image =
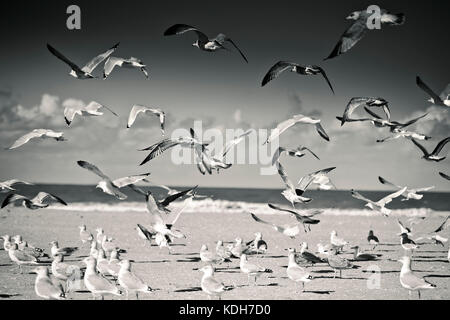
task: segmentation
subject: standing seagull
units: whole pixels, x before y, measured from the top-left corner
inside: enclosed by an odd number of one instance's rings
[[[367,240],[369,244],[373,245],[375,246],[371,249],[373,250],[378,246],[379,242],[379,240],[377,236],[375,236],[373,230],[370,230],[368,235]]]
[[[403,194],[407,189],[406,186],[398,191],[387,196],[383,198],[376,202],[373,201],[363,196],[359,193],[356,191],[352,189],[351,191],[352,197],[367,202],[365,206],[369,207],[372,210],[381,212],[384,216],[388,216],[391,212],[391,210],[385,207],[388,204],[395,198],[396,198]]]
[[[114,115],[117,117],[118,115],[113,111],[109,108],[97,102],[93,101],[91,101],[88,105],[81,107],[65,107],[64,112],[64,114],[65,120],[68,126],[70,126],[74,119],[75,115],[86,116],[99,116],[103,115],[103,113],[98,111],[102,108],[104,108],[108,110]]]
[[[369,30],[368,26],[373,14],[364,9],[363,11],[356,11],[350,14],[346,19],[349,20],[354,20],[353,24],[346,30],[328,57],[323,60],[331,59],[336,57],[348,51],[358,42],[364,37],[365,33]],[[404,24],[405,20],[405,15],[401,13],[397,14],[390,14],[387,10],[382,9],[379,16],[378,21],[380,24],[395,25],[400,25]]]
[[[450,95],[445,93],[440,96],[438,95],[425,84],[419,76],[417,76],[416,79],[416,84],[431,97],[428,101],[434,104],[439,106],[450,107]]]
[[[410,251],[412,252],[419,247],[413,240],[409,238],[407,233],[402,233],[401,236],[401,245],[405,251]]]
[[[337,253],[343,250],[344,246],[348,244],[349,243],[342,238],[339,238],[336,231],[334,230],[333,230],[330,235],[330,242],[333,250],[337,251],[335,252]]]
[[[71,61],[58,51],[50,45],[48,43],[47,46],[48,50],[55,56],[70,66],[71,70],[70,75],[76,78],[81,79],[86,79],[95,78],[92,74],[93,70],[101,63],[111,55],[118,47],[119,43],[117,43],[111,48],[106,51],[95,57],[84,66],[81,68]]]
[[[310,273],[303,268],[298,265],[295,260],[295,249],[289,247],[288,252],[288,267],[286,271],[289,278],[290,279],[297,283],[300,282],[302,283],[302,290],[304,293],[305,289],[304,291],[305,282],[309,282],[313,279]]]
[[[224,45],[225,41],[231,43],[238,51],[244,60],[248,63],[248,61],[246,57],[243,53],[233,41],[232,39],[223,34],[218,34],[214,39],[209,39],[204,33],[200,31],[196,28],[188,25],[182,24],[175,24],[169,28],[164,32],[164,36],[180,35],[190,31],[196,32],[198,39],[195,43],[191,44],[203,51],[214,52],[220,49],[228,50]]]
[[[440,157],[439,154],[442,150],[445,145],[450,141],[450,137],[447,137],[438,143],[436,147],[433,151],[432,153],[429,153],[425,147],[424,147],[418,142],[414,139],[411,139],[414,144],[422,151],[424,155],[423,154],[422,158],[428,161],[433,161],[438,162],[442,161],[447,158],[445,157]]]
[[[348,260],[343,257],[333,254],[334,252],[332,249],[332,254],[328,255],[327,261],[330,267],[335,271],[333,279],[334,278],[336,277],[336,271],[339,270],[339,278],[343,279],[342,278],[342,270],[357,268],[360,266],[353,265],[349,260]]]
[[[11,191],[15,191],[16,190],[12,187],[17,184],[34,185],[31,183],[15,179],[11,179],[6,181],[0,182],[0,193],[6,193]]]
[[[44,266],[40,266],[32,270],[32,273],[36,273],[37,275],[35,282],[35,293],[40,297],[48,300],[51,299],[60,300],[65,299],[65,294],[63,289],[61,285],[56,285],[50,277],[48,268]]]
[[[56,132],[52,130],[48,129],[34,129],[34,130],[22,136],[15,141],[12,146],[8,148],[9,150],[17,148],[27,143],[32,139],[37,139],[35,138],[44,139],[53,139],[57,141],[66,141],[66,140],[63,136],[63,132]]]
[[[288,70],[296,73],[302,75],[316,75],[320,74],[324,77],[334,95],[334,90],[325,72],[321,67],[314,65],[302,65],[292,62],[283,61],[279,61],[273,66],[271,68],[267,73],[263,79],[261,86],[265,86],[267,83],[276,78],[283,72]]]
[[[93,299],[96,299],[97,296],[100,296],[103,301],[103,299],[105,294],[110,294],[120,296],[121,292],[116,286],[104,277],[96,272],[96,259],[92,257],[86,257],[83,261],[86,265],[86,271],[84,277],[84,282],[86,289],[92,293]]]
[[[295,188],[294,184],[292,182],[288,177],[283,167],[279,161],[275,164],[277,165],[278,173],[283,181],[285,185],[286,189],[282,191],[282,195],[290,202],[294,209],[295,209],[295,203],[307,203],[313,200],[310,198],[303,197],[304,190],[298,189],[300,188]]]
[[[116,66],[127,68],[139,68],[147,79],[149,78],[146,66],[143,62],[143,61],[137,58],[133,57],[131,57],[128,59],[110,56],[108,59],[105,63],[104,68],[103,77],[104,81],[110,74]]]
[[[92,164],[85,161],[77,161],[77,164],[81,167],[90,171],[103,179],[97,184],[96,188],[100,188],[104,193],[115,196],[118,200],[123,200],[128,197],[119,190],[122,188],[131,185],[146,179],[151,173],[148,173],[120,178],[113,181],[100,170],[99,168]]]
[[[419,200],[423,198],[423,194],[417,194],[419,193],[428,191],[434,188],[434,186],[430,186],[430,187],[419,188],[413,189],[408,189],[401,195],[405,198],[400,201],[407,201],[410,199]],[[392,186],[398,189],[402,189],[404,187],[396,185],[390,182],[383,178],[384,177],[379,176],[378,178],[381,184],[382,183],[383,184]]]
[[[118,282],[125,290],[127,299],[130,292],[134,292],[137,300],[139,292],[151,292],[154,290],[131,271],[131,264],[129,260],[123,260],[119,262],[120,268],[118,275]]]
[[[405,256],[398,260],[398,262],[402,263],[402,268],[400,274],[400,283],[404,288],[409,290],[409,295],[411,295],[411,292],[417,290],[419,299],[421,298],[420,290],[436,288],[436,285],[432,284],[421,278],[415,275],[411,270],[411,258],[409,257]]]
[[[165,112],[160,109],[150,108],[140,105],[134,105],[131,110],[129,116],[127,125],[127,129],[131,127],[135,121],[137,116],[141,113],[146,114],[144,113],[149,113],[154,115],[158,117],[160,121],[161,129],[163,137],[165,133],[164,128],[165,120],[165,116],[166,118]]]
[[[365,97],[353,97],[348,103],[343,114],[341,122],[342,127],[346,121],[352,120],[350,117],[353,112],[360,106],[375,107],[383,108],[383,112],[384,111],[388,120],[390,120],[390,114],[391,116],[390,110],[388,106],[388,102],[383,98]]]
[[[216,279],[214,277],[214,269],[212,266],[208,265],[203,267],[199,270],[203,272],[203,275],[201,281],[201,287],[204,292],[208,294],[208,299],[212,296],[217,296],[220,301],[221,299],[221,294],[225,291],[231,290],[234,287],[227,287]]]
[[[7,196],[2,203],[1,208],[5,207],[12,203],[14,203],[18,201],[22,201],[22,205],[27,208],[31,210],[35,210],[48,207],[50,204],[55,202],[67,206],[67,203],[63,200],[55,195],[44,192],[39,192],[34,198],[30,199],[24,196],[18,194],[12,193]]]
[[[262,274],[265,273],[270,273],[274,272],[270,269],[265,268],[254,264],[249,263],[247,259],[247,255],[246,254],[242,254],[240,258],[240,271],[248,275],[248,286],[250,283],[250,277],[254,275],[254,284],[256,285],[257,278]]]
[[[276,128],[272,130],[270,135],[267,140],[262,145],[272,142],[275,138],[276,139],[285,131],[291,127],[298,123],[305,124],[311,124],[315,126],[318,133],[321,137],[327,141],[331,141],[321,124],[321,120],[313,118],[299,114],[300,115],[294,115],[293,117],[278,124]]]

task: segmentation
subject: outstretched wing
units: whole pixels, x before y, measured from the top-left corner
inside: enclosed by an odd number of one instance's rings
[[[241,142],[246,136],[250,134],[253,130],[250,129],[245,132],[229,142],[228,142],[220,153],[221,153],[223,158],[225,158],[226,154],[235,146]]]
[[[403,187],[394,184],[390,182],[383,178],[384,177],[379,176],[378,179],[379,180],[381,184],[390,185],[397,188],[401,189]]]
[[[323,169],[309,174],[301,178],[298,183],[299,185],[299,189],[303,191],[304,192],[309,186],[316,177],[321,175],[325,175],[327,174],[336,168],[337,167],[332,167],[324,169]]]
[[[447,217],[444,221],[434,232],[435,233],[436,233],[446,230],[449,226],[450,228],[450,216],[447,216]]]
[[[104,108],[111,112],[113,115],[118,116],[117,113],[116,113],[108,107],[99,103],[95,101],[92,101],[84,108],[86,112],[91,113],[91,112],[95,114],[99,109]]]
[[[91,73],[98,65],[106,59],[116,50],[120,43],[116,43],[113,47],[95,57],[84,66],[81,70],[87,73]]]
[[[264,77],[262,81],[261,86],[265,86],[267,83],[276,78],[283,72],[287,70],[291,70],[295,66],[300,66],[297,64],[292,62],[284,61],[280,61],[278,62],[272,66]]]
[[[435,104],[443,104],[443,102],[441,98],[429,87],[425,84],[419,76],[417,76],[416,79],[416,84],[424,91],[433,99]]]
[[[278,137],[285,131],[297,123],[297,121],[293,118],[289,119],[288,119],[278,124],[276,128],[272,130],[270,135],[266,142],[264,144],[268,143],[272,141]]]
[[[378,205],[375,202],[363,196],[358,192],[352,189],[351,192],[352,197],[353,197],[360,200],[364,201],[368,203],[370,203],[374,205]]]
[[[191,192],[196,190],[198,186],[195,186],[195,187],[185,190],[175,194],[171,195],[167,197],[162,201],[159,204],[165,207],[169,205],[172,202],[176,200],[181,197],[185,196],[187,194],[191,193]]]
[[[145,174],[129,176],[117,179],[113,181],[113,183],[116,187],[120,188],[133,184],[137,183],[144,180],[145,179],[151,174],[149,173],[145,173]]]
[[[329,136],[328,136],[320,122],[315,124],[316,130],[321,137],[327,141],[331,141],[330,140]]]
[[[140,165],[143,165],[149,161],[160,155],[165,151],[181,143],[179,140],[165,139],[159,143],[156,144],[151,147],[151,151],[147,157],[142,161]]]
[[[316,159],[320,160],[320,159],[312,150],[307,147],[302,146],[301,148],[300,146],[300,151],[304,151],[305,150],[312,154]]]
[[[9,148],[9,150],[11,150],[19,147],[25,144],[30,141],[30,140],[35,138],[39,138],[45,135],[45,132],[44,132],[40,130],[33,130],[33,131],[26,134],[17,139]]]
[[[199,43],[206,44],[209,40],[207,36],[196,28],[188,25],[182,24],[175,24],[169,28],[164,32],[164,36],[178,35],[183,34],[190,31],[195,32],[198,38],[199,42]]]
[[[90,171],[103,179],[108,180],[110,180],[110,178],[103,173],[98,167],[86,161],[80,161],[82,160],[76,162],[81,167]]]
[[[66,206],[67,206],[67,204],[64,200],[57,196],[56,195],[44,192],[39,192],[36,197],[31,201],[36,202],[37,202],[41,204],[45,201],[49,199],[53,200]]]
[[[448,180],[450,180],[450,176],[446,175],[445,173],[439,172],[439,175],[445,179]]]
[[[398,197],[404,193],[407,189],[407,187],[405,187],[385,197],[378,201],[379,204],[383,206],[391,202],[393,199]]]
[[[278,228],[278,226],[274,224],[263,220],[259,218],[255,215],[252,213],[250,213],[250,214],[255,221],[261,223],[269,225],[273,227]]]
[[[7,206],[12,203],[14,203],[17,201],[22,200],[29,201],[29,199],[24,196],[17,194],[11,193],[13,194],[10,194],[4,199],[2,203],[1,208],[3,208]]]
[[[401,126],[403,128],[407,127],[415,123],[419,120],[427,116],[429,114],[427,113],[424,114],[416,118],[410,120],[403,124],[399,123],[395,121],[392,121],[392,123],[397,124]]]
[[[322,75],[326,81],[330,88],[334,95],[335,93],[332,85],[323,68],[322,68],[318,66],[314,66],[315,69],[319,70],[319,71]]]
[[[74,71],[82,73],[83,71],[74,63],[67,58],[61,53],[54,48],[49,44],[47,44],[47,47],[50,52],[59,59],[69,65]]]
[[[446,144],[450,141],[450,137],[448,137],[444,139],[438,143],[438,144],[432,153],[434,155],[438,155]]]
[[[418,142],[413,138],[411,138],[411,141],[422,151],[425,156],[428,156],[429,155],[427,150]]]
[[[358,19],[346,30],[328,57],[323,60],[331,59],[340,55],[346,52],[352,48],[356,43],[362,39],[365,34],[367,30],[366,23],[366,19]]]
[[[283,167],[280,162],[276,162],[278,173],[283,181],[286,187],[293,191],[295,191],[295,188],[293,184],[289,179]]]
[[[240,49],[234,42],[232,39],[223,34],[219,34],[214,40],[220,44],[221,44],[222,46],[225,41],[231,43],[238,51],[244,60],[248,63],[248,59],[246,57]]]

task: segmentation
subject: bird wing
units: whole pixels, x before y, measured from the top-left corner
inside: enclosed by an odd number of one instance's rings
[[[11,193],[13,194],[10,194],[4,199],[2,203],[1,208],[3,208],[9,205],[10,204],[15,202],[21,200],[29,201],[29,199],[24,196],[17,194]]]
[[[364,108],[366,112],[370,114],[373,117],[377,119],[382,119],[382,117],[381,117],[377,114],[371,110],[367,107],[365,106]]]
[[[252,213],[250,213],[253,219],[257,222],[269,225],[275,228],[279,228],[278,226],[274,224],[263,220],[259,218],[255,215]]]
[[[54,48],[49,44],[47,44],[47,47],[50,52],[59,59],[61,60],[70,66],[74,71],[79,72],[83,72],[77,65],[67,58],[61,53]]]
[[[236,137],[232,140],[228,142],[225,146],[219,153],[222,154],[222,157],[225,158],[226,154],[235,146],[241,142],[245,137],[251,133],[252,133],[253,130],[250,129],[248,130],[242,134]]]
[[[80,109],[76,109],[69,107],[65,107],[64,111],[64,115],[66,123],[70,126],[70,125],[73,121],[74,118],[77,114],[81,116],[82,115],[82,111]]]
[[[435,188],[434,186],[432,186],[428,187],[418,188],[411,190],[416,193],[425,192],[431,190]]]
[[[293,184],[289,179],[283,167],[280,162],[276,162],[278,173],[283,181],[286,187],[292,190],[293,191],[295,191],[295,188]]]
[[[429,87],[425,84],[419,76],[417,76],[416,79],[416,84],[424,91],[433,99],[435,104],[443,104],[443,102],[441,98]]]
[[[364,201],[368,203],[370,203],[374,205],[378,205],[375,202],[363,196],[358,192],[352,189],[351,191],[352,197],[353,197],[360,200]]]
[[[318,66],[312,66],[316,69],[319,70],[319,71],[326,81],[330,88],[334,95],[334,93],[335,93],[332,85],[323,68],[322,68]]]
[[[379,176],[378,179],[382,185],[383,184],[390,185],[399,189],[403,188],[402,187],[394,184],[390,182],[383,178],[384,177]]]
[[[358,19],[346,30],[330,54],[325,60],[331,59],[350,50],[356,43],[362,39],[365,34],[367,30],[366,19]]]
[[[130,176],[125,177],[114,180],[113,183],[116,187],[120,188],[133,184],[137,183],[147,178],[150,174],[151,173],[147,173],[143,174]]]
[[[284,61],[279,61],[274,65],[272,66],[264,77],[262,81],[262,82],[261,86],[265,86],[267,83],[276,78],[283,72],[287,70],[291,69],[295,66],[300,66],[297,64],[292,62]]]
[[[4,181],[3,184],[5,184],[9,186],[13,186],[17,184],[33,185],[33,184],[28,182],[16,179],[9,179],[11,180]]]
[[[64,200],[57,196],[56,195],[44,192],[39,192],[36,197],[32,199],[32,202],[37,202],[40,204],[41,204],[46,200],[51,199],[55,201],[64,205],[68,205],[67,204]]]
[[[434,155],[438,155],[446,144],[450,141],[450,137],[448,137],[444,139],[438,143],[438,144],[432,153]]]
[[[449,226],[450,228],[450,216],[447,216],[447,217],[444,221],[434,232],[435,233],[436,233],[446,230]]]
[[[296,120],[295,118],[290,118],[292,119],[288,119],[278,124],[276,128],[272,130],[270,135],[268,139],[267,138],[267,142],[271,142],[272,141],[278,137],[285,131],[294,125],[298,122],[300,122],[300,120]]]
[[[304,151],[305,150],[312,154],[316,159],[320,160],[320,159],[312,150],[307,147],[304,147],[304,146],[300,148],[300,151]]]
[[[98,167],[86,161],[80,161],[76,161],[79,166],[92,172],[103,179],[110,181],[110,178],[103,173]]]
[[[450,180],[450,176],[447,175],[441,172],[439,172],[439,175],[445,179]]]
[[[34,130],[22,136],[15,141],[9,149],[14,149],[19,147],[25,144],[30,141],[30,140],[35,138],[39,138],[45,135],[45,132],[41,130],[37,129]]]
[[[292,214],[297,214],[297,213],[293,211],[288,209],[284,209],[280,207],[274,205],[270,203],[268,203],[268,206],[272,209],[280,211],[285,212]]]
[[[164,220],[162,219],[158,205],[155,199],[151,193],[147,193],[146,196],[146,203],[148,211],[150,214],[152,218],[152,223],[155,225],[165,226]]]
[[[116,50],[120,43],[116,43],[113,47],[95,57],[84,66],[81,70],[87,73],[91,73],[98,65],[106,59]]]
[[[411,141],[422,151],[425,156],[428,156],[429,155],[427,150],[418,142],[413,138],[411,138]]]
[[[404,193],[407,189],[407,187],[405,187],[385,197],[378,201],[378,205],[379,204],[383,206],[391,202],[393,199],[398,197]]]
[[[117,57],[109,56],[104,65],[103,78],[104,79],[106,79],[108,77],[115,67],[116,66],[122,66],[125,60],[125,59]]]
[[[301,178],[298,183],[299,185],[299,189],[303,191],[305,191],[315,178],[320,175],[325,175],[327,174],[336,168],[337,167],[331,167],[329,168],[323,169],[309,174]]]
[[[119,116],[115,112],[106,106],[94,101],[92,101],[84,108],[86,112],[91,113],[91,112],[94,113],[98,111],[99,109],[104,108],[106,109],[116,116]]]
[[[410,120],[403,124],[400,124],[402,128],[408,127],[409,126],[415,123],[419,120],[423,118],[429,114],[427,113],[424,114],[416,118]],[[398,123],[393,121],[393,123],[397,124]]]
[[[321,123],[317,123],[315,124],[316,130],[321,137],[327,141],[330,141],[330,138],[329,137],[322,126]]]
[[[175,24],[167,29],[164,33],[164,36],[178,35],[186,33],[191,31],[195,32],[198,38],[200,44],[205,44],[210,41],[209,40],[207,36],[196,28],[188,25],[182,24]]]
[[[238,51],[243,59],[248,63],[248,60],[244,54],[237,45],[236,45],[232,39],[221,33],[222,34],[218,34],[215,39],[212,39],[222,45],[225,41],[231,43]]]
[[[151,240],[153,236],[154,235],[143,226],[139,224],[137,224],[137,226],[147,239],[147,240]]]
[[[202,285],[209,291],[212,292],[219,293],[225,290],[225,288],[224,284],[218,281],[212,277],[207,277],[202,281]]]
[[[171,225],[173,226],[178,220],[181,215],[182,212],[192,203],[195,196],[195,191],[191,196],[185,199],[182,206],[178,211],[176,214],[176,216],[172,222]],[[174,210],[173,213],[175,213]]]
[[[166,139],[165,139],[160,142],[156,144],[152,147],[151,151],[148,156],[144,159],[140,165],[142,165],[160,155],[165,151],[175,146],[180,144],[181,142],[180,140]]]
[[[145,113],[148,108],[144,106],[140,105],[134,105],[131,110],[129,116],[127,126],[127,128],[130,128],[133,124],[135,121],[137,116],[141,113]]]
[[[191,193],[191,192],[196,190],[198,186],[195,186],[195,187],[185,190],[169,196],[164,199],[164,200],[160,202],[160,206],[161,205],[165,207],[169,205],[172,202],[176,200],[181,197],[185,196],[187,194]]]
[[[407,233],[411,232],[410,231],[410,229],[405,227],[403,223],[398,219],[397,222],[400,228],[402,234]]]

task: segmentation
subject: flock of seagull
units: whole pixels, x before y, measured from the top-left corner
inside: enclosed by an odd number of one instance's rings
[[[87,290],[91,292],[94,299],[108,295],[136,294],[156,291],[132,271],[132,261],[120,259],[120,254],[127,253],[99,228],[95,238],[83,224],[80,228],[80,240],[83,245],[89,245],[89,254],[83,261],[85,268],[65,262],[64,258],[80,251],[78,247],[60,247],[57,241],[52,241],[49,255],[43,249],[27,243],[20,235],[13,237],[3,236],[3,246],[9,257],[21,271],[24,265],[38,265],[32,271],[36,273],[35,290],[37,296],[47,299],[64,299],[73,288],[76,273],[80,273]],[[207,197],[197,194],[197,186],[181,191],[162,186],[167,192],[166,199],[157,200],[151,192],[135,184],[148,182],[149,173],[129,176],[113,180],[105,174],[94,164],[79,160],[76,164],[100,178],[96,187],[119,200],[128,198],[122,188],[129,188],[139,194],[146,203],[151,222],[150,226],[137,225],[135,229],[139,237],[171,252],[171,243],[186,236],[174,227],[183,210],[196,198]],[[284,155],[299,158],[309,155],[319,158],[309,147],[300,146],[295,149],[280,146],[273,156],[272,163],[277,169],[285,188],[281,194],[291,205],[289,209],[268,203],[272,210],[287,214],[295,219],[295,223],[282,225],[264,220],[253,213],[249,213],[255,222],[270,226],[274,231],[293,239],[301,232],[300,225],[305,233],[311,231],[311,226],[321,223],[317,218],[324,210],[298,210],[295,205],[310,203],[313,199],[307,195],[307,189],[314,185],[323,190],[336,189],[328,174],[337,168],[332,167],[313,172],[304,176],[295,185],[289,178],[279,159]],[[428,140],[432,137],[405,129],[428,115],[425,114],[404,123],[392,120],[388,101],[380,97],[354,97],[348,103],[342,116],[337,117],[342,126],[353,122],[368,122],[376,127],[389,129],[391,136],[376,141],[380,143],[401,138],[409,140],[422,151],[424,160],[439,162],[446,158],[441,154],[450,137],[440,141],[431,153],[419,141]],[[235,288],[223,284],[214,276],[215,266],[238,258],[240,271],[248,276],[248,282],[272,271],[249,260],[249,256],[266,254],[269,245],[262,239],[262,235],[259,231],[251,242],[245,242],[240,237],[226,246],[219,240],[214,251],[210,251],[206,244],[202,246],[199,253],[200,260],[205,264],[202,268],[201,289],[210,297],[220,297],[224,292]],[[313,264],[327,263],[341,278],[343,270],[360,267],[353,262],[377,260],[381,255],[361,252],[359,246],[352,246],[353,259],[345,259],[341,254],[350,243],[339,237],[334,230],[330,236],[330,244],[318,244],[318,253],[308,252],[308,244],[304,241],[298,251],[294,248],[287,248],[288,266],[286,271],[288,278],[302,286],[315,279],[307,268]],[[140,165],[144,165],[175,146],[193,149],[196,157],[198,170],[203,174],[229,169],[231,165],[225,161],[226,154],[253,131],[249,130],[227,143],[223,150],[213,155],[208,150],[209,143],[204,143],[191,128],[189,136],[175,138],[166,138],[140,151],[149,153]],[[48,43],[47,48],[53,55],[71,68],[70,75],[78,79],[100,78],[92,72],[104,62],[103,79],[107,79],[116,67],[139,69],[148,79],[148,72],[143,61],[135,57],[125,58],[112,56],[119,47],[119,43],[95,57],[81,68]],[[419,247],[411,237],[411,229],[398,220],[401,244],[406,253],[401,261],[400,284],[410,292],[428,289],[436,287],[411,271],[411,259],[413,251]],[[52,204],[67,205],[65,201],[56,195],[41,191],[33,198],[26,197],[16,192],[16,185],[31,183],[15,179],[0,182],[0,192],[9,193],[2,203],[1,209],[13,204],[21,204],[28,209],[35,210],[45,208]],[[231,38],[221,33],[212,39],[197,28],[183,24],[176,24],[165,30],[164,37],[191,33],[198,38],[192,45],[203,51],[214,52],[221,50],[231,51],[226,45],[233,46],[247,64],[247,57]],[[402,197],[402,201],[417,200],[434,187],[415,188],[394,184],[379,176],[380,183],[391,186],[396,191],[377,201],[371,200],[354,190],[350,191],[353,197],[366,203],[366,207],[388,217],[392,210],[385,207],[396,198]],[[342,36],[330,55],[325,60],[334,58],[350,50],[367,32],[368,13],[364,10],[354,12],[346,18],[354,21]],[[334,89],[323,68],[315,65],[302,65],[294,62],[278,61],[264,77],[260,86],[265,86],[286,71],[294,72],[300,75],[322,75],[334,95]],[[299,114],[279,123],[264,143],[271,143],[287,130],[296,125],[313,125],[321,138],[328,142],[330,138],[319,119]],[[103,108],[118,117],[112,109],[98,102],[94,101],[83,107],[65,107],[64,118],[69,127],[77,116],[101,116]],[[33,139],[52,139],[65,142],[64,133],[46,129],[36,129],[17,139],[8,149],[15,149],[21,147]],[[135,104],[129,114],[127,128],[131,128],[137,117],[146,114],[158,117],[161,133],[164,138],[166,115],[163,110]],[[429,102],[437,106],[450,107],[449,95],[438,95],[417,76],[416,83],[430,98]],[[428,239],[443,246],[448,240],[440,234],[450,226],[448,217],[434,233],[425,235],[415,240]],[[405,21],[404,14],[391,14],[383,9],[380,23],[388,25],[402,25]],[[375,250],[380,241],[370,229],[367,241]],[[352,118],[353,113],[362,106],[368,115],[363,118]],[[177,211],[168,207],[176,200],[184,201]],[[174,213],[176,218],[168,224],[163,217],[169,213]],[[52,259],[51,268],[42,265],[43,259]],[[424,219],[409,221],[411,225],[421,223]],[[384,115],[380,116],[372,109],[381,109]],[[449,176],[441,172],[440,176],[449,181]]]

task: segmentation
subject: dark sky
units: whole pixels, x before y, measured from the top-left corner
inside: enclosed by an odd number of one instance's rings
[[[64,131],[69,140],[65,145],[50,142],[32,143],[14,151],[0,151],[1,171],[0,180],[15,177],[38,182],[93,183],[96,178],[76,167],[75,160],[83,159],[94,162],[113,177],[151,171],[156,182],[175,185],[198,184],[206,186],[281,187],[279,176],[261,176],[257,165],[237,165],[217,176],[201,177],[194,166],[176,166],[170,163],[170,155],[164,155],[144,168],[136,167],[145,155],[136,151],[161,139],[155,119],[140,120],[134,130],[125,131],[125,123],[131,106],[137,103],[160,107],[167,111],[169,132],[180,127],[189,127],[195,119],[202,120],[205,127],[233,128],[237,127],[272,128],[273,124],[299,113],[318,115],[333,141],[327,144],[311,130],[298,127],[281,139],[282,144],[294,147],[304,143],[321,156],[321,162],[308,158],[283,160],[294,182],[302,175],[331,165],[339,167],[332,176],[339,188],[381,189],[375,177],[382,175],[398,183],[413,186],[437,185],[438,190],[449,190],[449,184],[437,175],[437,171],[450,172],[449,160],[436,165],[420,160],[420,152],[409,141],[400,140],[376,146],[375,139],[389,135],[386,131],[375,130],[369,125],[339,127],[334,116],[342,114],[348,100],[355,96],[380,96],[389,101],[394,120],[405,120],[429,110],[428,97],[415,86],[415,76],[420,75],[438,94],[447,86],[450,67],[448,42],[450,1],[377,1],[377,5],[394,13],[405,12],[407,22],[402,26],[371,31],[349,52],[333,60],[323,61],[349,24],[345,17],[374,3],[367,1],[228,1],[171,1],[164,4],[159,1],[128,1],[121,3],[106,1],[45,1],[7,5],[0,14],[0,35],[2,40],[0,86],[0,125],[2,146],[8,146],[18,137],[31,129],[43,127]],[[134,70],[116,70],[107,81],[97,80],[81,81],[68,76],[69,68],[46,51],[47,42],[81,65],[118,41],[122,42],[114,55],[124,57],[137,56],[149,66],[150,81]],[[164,38],[163,31],[175,23],[192,24],[212,37],[221,32],[231,37],[246,54],[250,62],[246,65],[236,52],[205,53],[193,48],[194,34]],[[286,74],[262,89],[259,84],[267,71],[277,60],[290,60],[303,64],[319,64],[325,69],[334,86],[337,95],[332,95],[322,78]],[[71,128],[65,127],[61,105],[68,99],[82,100],[85,104],[94,99],[109,106],[120,114],[120,120],[110,116],[76,120]],[[446,110],[431,108],[434,117],[417,126],[415,130],[434,135],[433,140],[424,144],[431,150],[441,138],[448,136],[450,126]],[[81,7],[82,29],[77,31],[66,30],[66,7],[75,3]],[[16,110],[28,110],[33,116],[28,118]],[[41,114],[54,108],[60,108],[57,114]]]

